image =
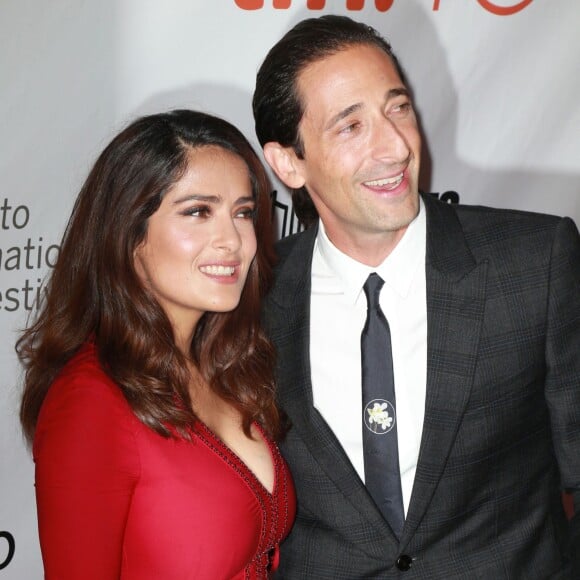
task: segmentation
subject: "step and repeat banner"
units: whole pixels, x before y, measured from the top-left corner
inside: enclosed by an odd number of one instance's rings
[[[14,353],[14,342],[32,314],[46,278],[57,260],[61,235],[76,195],[93,161],[115,133],[136,116],[173,108],[196,108],[222,116],[236,124],[256,144],[250,107],[256,71],[269,48],[292,25],[304,18],[330,13],[344,14],[373,25],[390,40],[409,77],[426,142],[423,187],[447,200],[567,215],[580,224],[580,4],[577,0],[163,0],[102,0],[95,2],[64,0],[1,0],[0,11],[0,405],[0,579],[29,580],[43,577],[36,527],[32,461],[21,436],[18,420],[21,372]],[[284,189],[274,181],[279,236],[299,229]]]

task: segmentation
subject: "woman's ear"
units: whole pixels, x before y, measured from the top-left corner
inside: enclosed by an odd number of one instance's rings
[[[142,255],[145,250],[146,246],[146,234],[143,239],[137,243],[133,250],[133,267],[135,271],[139,278],[144,279],[145,275],[145,271],[143,266]]]
[[[301,163],[292,147],[283,147],[277,142],[269,142],[264,145],[263,151],[265,159],[280,180],[287,186],[292,189],[298,189],[304,186],[305,180],[301,171]]]

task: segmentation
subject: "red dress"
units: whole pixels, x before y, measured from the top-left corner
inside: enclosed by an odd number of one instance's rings
[[[87,345],[68,363],[52,385],[42,407],[35,436],[33,453],[36,465],[36,488],[40,541],[47,580],[208,580],[254,578],[268,578],[268,572],[277,566],[278,545],[290,530],[295,513],[295,495],[290,473],[275,444],[267,439],[275,469],[274,491],[269,493],[242,461],[203,425],[192,431],[192,440],[163,438],[137,419],[117,386],[101,369],[93,346]]]

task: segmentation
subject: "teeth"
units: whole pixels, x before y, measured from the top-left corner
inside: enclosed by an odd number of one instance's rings
[[[208,266],[201,266],[200,271],[207,274],[217,276],[233,276],[235,269],[233,266],[213,265]]]
[[[403,178],[403,172],[397,176],[391,177],[393,178],[375,180],[366,182],[365,185],[373,187],[382,187],[390,185],[396,186],[400,184]]]

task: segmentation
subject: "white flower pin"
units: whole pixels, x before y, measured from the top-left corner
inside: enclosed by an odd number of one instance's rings
[[[367,404],[365,408],[365,424],[369,430],[376,434],[384,434],[389,432],[394,425],[395,415],[394,409],[391,403],[385,400],[379,399],[375,399]]]

